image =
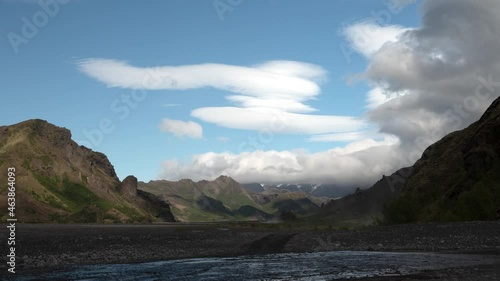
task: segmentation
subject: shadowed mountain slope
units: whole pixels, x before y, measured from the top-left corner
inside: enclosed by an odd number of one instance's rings
[[[414,222],[488,220],[500,219],[500,98],[497,98],[478,121],[466,128],[449,134],[425,150],[421,158],[411,167],[401,169],[389,177],[385,176],[369,189],[357,191],[340,199],[331,201],[322,208],[314,217],[334,221],[355,220],[362,221],[366,224],[372,222],[374,217],[382,217],[385,223],[403,223]]]
[[[498,219],[500,208],[500,98],[497,98],[478,121],[463,130],[451,133],[425,150],[422,156],[413,166],[413,174],[409,177],[402,194],[388,205],[385,211],[385,217],[388,223],[400,223],[418,221],[453,221],[476,220],[489,220]]]

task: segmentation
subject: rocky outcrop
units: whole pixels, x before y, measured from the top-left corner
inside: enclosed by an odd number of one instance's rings
[[[142,199],[146,203],[142,206],[150,212],[153,216],[162,220],[166,222],[176,222],[175,217],[171,211],[169,203],[161,198],[151,193],[142,190],[138,190],[138,197]]]
[[[137,192],[138,182],[137,178],[133,176],[127,176],[122,182],[120,186],[119,190],[122,194],[128,198],[133,198],[137,196]]]
[[[138,190],[138,181],[136,177],[132,176],[128,176],[123,180],[119,189],[122,194],[130,201],[133,202],[149,213],[154,217],[162,220],[168,222],[175,222],[175,218],[170,210],[170,204],[159,197],[151,193],[142,190]]]

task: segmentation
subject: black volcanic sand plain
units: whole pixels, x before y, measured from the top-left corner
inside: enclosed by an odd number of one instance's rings
[[[352,250],[367,251],[411,251],[483,254],[499,258],[499,264],[432,271],[413,276],[372,279],[367,280],[500,280],[500,221],[495,222],[476,222],[439,224],[435,223],[373,227],[354,230],[331,230],[327,228],[315,227],[295,228],[288,225],[240,224],[164,224],[142,225],[105,225],[81,224],[75,225],[53,224],[18,224],[16,231],[17,275],[38,273],[64,269],[75,265],[132,263],[198,257],[215,257],[273,253]],[[0,235],[1,241],[6,241],[7,234],[4,230]],[[2,243],[3,252],[7,252],[6,243]],[[4,269],[1,274],[6,274]]]

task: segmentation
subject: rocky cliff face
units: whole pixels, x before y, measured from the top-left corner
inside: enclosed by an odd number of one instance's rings
[[[132,176],[127,176],[121,184],[120,191],[129,201],[134,203],[149,213],[153,216],[163,221],[174,222],[175,218],[170,210],[170,206],[168,202],[153,194],[142,190],[138,190],[138,181],[136,177]]]
[[[125,197],[130,198],[134,198],[137,196],[137,192],[138,182],[137,178],[133,176],[127,176],[122,182],[120,186],[119,190]]]
[[[428,221],[469,220],[484,220],[495,219],[500,208],[500,98],[497,98],[478,121],[463,130],[451,133],[426,149],[421,158],[413,166],[414,173],[410,176],[401,196],[389,206],[387,214],[389,220],[396,222]],[[406,214],[397,216],[396,212]]]
[[[7,171],[8,166],[16,168],[17,193],[16,202],[18,219],[22,222],[124,222],[143,221],[151,217],[149,213],[134,202],[129,202],[127,198],[131,190],[127,181],[123,187],[116,174],[113,166],[104,154],[95,152],[72,141],[70,131],[53,125],[43,120],[30,120],[10,126],[0,126],[0,171]],[[1,187],[0,192],[0,207],[5,208],[7,187]],[[6,172],[1,172],[0,181],[5,182]]]

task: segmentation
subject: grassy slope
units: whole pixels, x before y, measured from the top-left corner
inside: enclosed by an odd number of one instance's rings
[[[135,221],[144,219],[145,214],[129,203],[119,195],[106,189],[98,190],[90,188],[89,180],[98,182],[100,187],[114,188],[119,182],[98,168],[88,171],[77,166],[81,163],[73,162],[68,158],[69,153],[73,153],[73,149],[82,149],[68,144],[70,134],[58,129],[51,131],[51,127],[40,121],[30,121],[19,125],[11,126],[5,131],[5,127],[0,128],[4,133],[0,138],[0,169],[5,172],[8,167],[16,167],[17,192],[16,196],[17,206],[16,213],[22,222],[60,222]],[[7,190],[3,185],[0,191],[2,199],[0,205],[3,209]],[[46,132],[42,135],[32,132],[36,126],[48,126],[43,128]],[[6,182],[4,172],[0,176],[1,182]],[[61,146],[51,145],[61,139]],[[77,159],[76,155],[73,160]]]

